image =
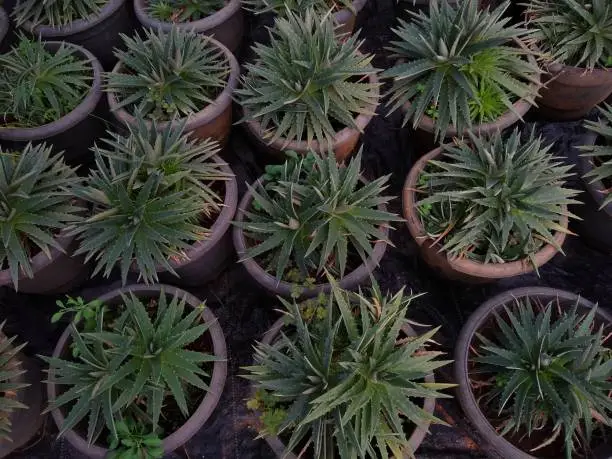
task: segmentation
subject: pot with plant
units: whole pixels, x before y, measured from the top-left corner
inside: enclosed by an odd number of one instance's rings
[[[160,279],[196,286],[217,276],[234,252],[229,230],[238,202],[237,184],[230,168],[218,157],[219,145],[215,140],[192,138],[184,131],[185,123],[168,123],[161,131],[155,122],[148,124],[139,116],[135,125],[128,125],[128,135],[113,134],[94,148],[97,167],[75,192],[91,209],[89,217],[77,225],[71,234],[77,236],[80,243],[76,253],[96,262],[94,274],[101,273],[107,278],[117,266],[124,285],[130,273],[147,283],[156,282]]]
[[[3,333],[4,322],[0,326],[0,457],[5,457],[14,451],[28,443],[36,433],[43,421],[40,415],[42,400],[42,387],[40,381],[40,370],[34,361],[24,356],[21,351],[26,344],[14,345],[15,337],[9,338]]]
[[[602,444],[609,443],[612,424],[612,382],[610,378],[612,363],[612,350],[609,344],[612,316],[592,303],[572,293],[544,287],[528,287],[511,290],[494,297],[482,305],[471,315],[461,331],[455,350],[455,379],[458,384],[458,398],[465,413],[482,438],[502,457],[521,459],[594,457],[594,450]]]
[[[213,37],[234,53],[239,47],[242,40],[244,25],[244,18],[240,0],[134,0],[134,8],[136,16],[142,25],[147,28],[169,32],[175,26]]]
[[[103,124],[98,115],[98,106],[101,99],[102,69],[97,59],[86,49],[72,44],[59,42],[39,42],[22,36],[8,53],[0,54],[0,139],[5,146],[15,149],[21,149],[29,142],[46,142],[53,145],[55,152],[63,151],[66,161],[72,164],[88,164],[88,150],[97,135],[103,132]]]
[[[331,285],[325,282],[324,273],[328,272],[339,278],[341,288],[352,289],[367,281],[382,258],[389,242],[388,234],[391,221],[402,221],[399,217],[387,211],[386,204],[393,198],[383,195],[389,175],[367,183],[360,175],[361,152],[347,164],[338,165],[331,154],[323,158],[311,152],[305,156],[293,153],[283,165],[268,166],[266,174],[249,187],[239,206],[233,231],[234,244],[240,261],[256,282],[274,295],[305,299],[330,290]]]
[[[526,6],[527,23],[534,28],[536,38],[547,62],[547,72],[543,77],[544,87],[537,102],[541,111],[550,118],[566,120],[579,119],[585,116],[598,104],[606,99],[612,92],[612,14],[609,2],[605,0],[597,0],[590,2],[581,2],[574,0],[531,0]]]
[[[373,56],[361,54],[359,48],[363,42],[352,36],[343,41],[336,40],[332,18],[328,15],[321,18],[312,8],[301,14],[287,12],[287,18],[279,17],[270,31],[270,45],[256,44],[253,49],[257,56],[254,62],[246,64],[246,72],[242,79],[242,87],[236,90],[237,99],[243,110],[243,120],[247,132],[262,152],[277,162],[284,160],[284,151],[294,151],[304,155],[311,150],[321,155],[333,150],[339,162],[345,160],[354,150],[362,133],[372,118],[378,104],[379,90],[375,69],[370,65]]]
[[[248,10],[258,14],[273,13],[277,15],[284,16],[289,12],[298,14],[312,8],[315,12],[321,16],[331,13],[335,26],[336,34],[342,37],[353,33],[357,16],[367,3],[367,0],[259,0],[242,0]]]
[[[444,423],[433,416],[435,398],[449,397],[440,391],[455,385],[435,383],[433,371],[450,362],[436,359],[443,353],[429,349],[437,328],[417,336],[405,314],[414,296],[405,296],[402,290],[393,295],[383,295],[378,287],[358,294],[342,290],[331,277],[332,293],[298,304],[282,300],[285,309],[283,318],[278,320],[255,348],[254,365],[247,367],[245,377],[253,382],[253,397],[246,405],[254,412],[258,430],[279,458],[315,458],[320,459],[366,457],[392,457],[399,459],[412,457],[426,434],[431,423]]]
[[[392,79],[393,83],[388,104],[391,113],[401,108],[403,112],[403,126],[410,122],[419,135],[422,146],[431,149],[440,141],[459,136],[467,136],[468,128],[476,133],[487,134],[506,129],[521,120],[533,104],[540,87],[540,71],[531,49],[527,45],[529,30],[509,23],[511,19],[503,16],[509,5],[507,1],[493,10],[480,10],[476,1],[464,1],[454,7],[446,0],[431,0],[429,13],[422,12],[411,22],[402,22],[394,32],[400,38],[388,49],[399,59],[396,65],[382,73],[382,77]]]
[[[148,123],[156,121],[159,129],[164,129],[168,124],[186,122],[185,130],[202,139],[211,137],[224,144],[232,126],[232,95],[237,85],[240,72],[239,64],[231,52],[223,45],[214,39],[186,30],[174,27],[168,32],[147,30],[132,37],[123,36],[126,50],[116,50],[118,62],[111,73],[106,74],[106,88],[109,106],[116,119],[124,125],[134,124],[136,113],[141,114]]]
[[[110,292],[99,298],[94,306],[81,302],[89,320],[73,321],[60,338],[52,357],[42,357],[49,365],[47,387],[49,405],[46,411],[51,413],[61,435],[81,453],[91,458],[124,457],[138,457],[157,458],[180,447],[201,429],[213,412],[222,394],[227,373],[226,346],[223,332],[215,316],[200,300],[186,292],[169,286],[137,284]],[[130,456],[126,450],[138,453]]]
[[[427,264],[445,277],[470,282],[486,282],[520,275],[536,270],[560,251],[568,231],[568,219],[574,215],[568,211],[567,205],[578,203],[573,198],[579,192],[565,187],[571,165],[563,165],[562,161],[550,154],[551,145],[543,145],[542,137],[536,137],[533,130],[522,139],[517,128],[506,138],[498,131],[490,137],[480,137],[468,131],[470,140],[458,140],[453,144],[443,145],[419,159],[412,168],[405,182],[403,193],[403,206],[408,228]]]
[[[28,144],[22,151],[0,149],[0,167],[3,172],[0,182],[0,232],[2,236],[0,247],[0,285],[10,286],[19,292],[43,294],[52,294],[65,292],[76,286],[88,273],[81,257],[75,257],[76,241],[68,234],[71,226],[80,221],[82,209],[75,198],[74,188],[80,180],[74,169],[67,166],[61,156],[53,154],[52,149],[44,144]]]
[[[12,15],[16,25],[36,37],[49,41],[54,40],[68,42],[84,47],[96,56],[105,68],[109,68],[114,64],[113,48],[120,46],[120,33],[130,33],[133,27],[128,0],[17,0]]]
[[[585,138],[585,145],[578,147],[583,153],[575,158],[577,167],[587,192],[583,194],[584,205],[578,206],[575,211],[580,218],[577,224],[578,232],[586,242],[603,251],[612,254],[612,106],[606,104],[599,109],[599,119],[595,121],[588,120],[584,123],[589,132]]]

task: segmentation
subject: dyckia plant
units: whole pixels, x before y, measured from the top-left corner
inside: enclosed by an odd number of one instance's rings
[[[360,178],[361,152],[346,165],[339,165],[332,153],[325,158],[310,153],[304,157],[291,156],[267,181],[248,187],[253,194],[253,203],[246,212],[244,222],[238,223],[252,244],[246,253],[247,257],[268,257],[268,268],[274,271],[278,279],[284,278],[288,270],[297,269],[302,280],[329,270],[343,277],[351,252],[364,260],[371,255],[376,241],[389,242],[384,228],[392,221],[401,221],[399,217],[377,207],[390,201],[391,197],[383,196],[389,176],[380,177],[369,183],[362,182]]]
[[[146,10],[149,15],[154,18],[161,21],[178,23],[182,22],[195,21],[202,19],[216,12],[225,6],[225,0],[148,0],[146,6]]]
[[[40,251],[50,258],[52,249],[63,250],[56,237],[60,232],[79,220],[78,213],[83,210],[74,201],[74,188],[80,181],[75,170],[64,163],[62,155],[53,154],[51,147],[41,144],[33,145],[29,142],[22,151],[9,151],[0,149],[0,259],[3,269],[9,269],[15,290],[17,289],[20,276],[32,278],[34,274],[31,258]]]
[[[7,338],[2,331],[4,325],[4,321],[0,326],[0,441],[6,442],[10,442],[12,432],[11,415],[16,410],[27,409],[28,407],[16,399],[17,393],[29,385],[17,379],[27,371],[21,367],[19,359],[19,352],[24,348],[25,344],[18,345],[14,345],[15,337]]]
[[[369,76],[377,72],[371,65],[372,56],[361,54],[358,50],[362,43],[354,35],[342,41],[338,40],[334,30],[334,23],[330,14],[320,16],[310,9],[301,14],[288,12],[286,18],[277,18],[274,26],[270,31],[270,45],[259,44],[255,45],[256,60],[246,65],[246,72],[242,80],[242,87],[236,91],[237,97],[245,112],[244,120],[257,120],[266,133],[265,140],[271,142],[283,138],[286,142],[306,140],[310,145],[314,139],[331,148],[337,125],[359,129],[354,119],[358,114],[373,114],[378,102],[378,85],[368,82]]]
[[[597,181],[602,182],[607,192],[601,206],[602,208],[612,202],[612,106],[604,103],[604,107],[599,107],[600,116],[597,121],[586,120],[585,124],[587,129],[599,135],[602,142],[599,144],[579,147],[584,151],[583,155],[591,158],[594,168],[586,174],[584,178],[589,179],[593,182]]]
[[[612,350],[606,344],[610,331],[596,321],[596,307],[587,312],[578,309],[577,303],[572,307],[562,307],[554,300],[545,305],[529,298],[522,298],[495,314],[494,336],[478,335],[479,343],[475,345],[475,374],[486,376],[491,384],[485,385],[486,394],[480,400],[499,417],[502,435],[541,436],[541,442],[529,452],[536,453],[559,438],[563,441],[565,458],[570,459],[590,450],[590,441],[595,430],[605,426],[612,427],[612,400],[610,396],[612,389]]]
[[[579,193],[564,186],[572,168],[550,154],[551,145],[544,145],[541,138],[535,136],[534,131],[523,140],[519,133],[516,129],[506,138],[499,131],[490,137],[479,137],[469,132],[470,140],[442,146],[444,155],[439,159],[430,161],[421,175],[419,191],[423,197],[417,203],[423,225],[430,238],[440,242],[441,249],[453,256],[464,257],[485,263],[500,263],[533,257],[544,244],[551,244],[560,250],[555,239],[555,232],[570,232],[561,224],[562,218],[573,216],[566,207],[577,202],[571,198]]]
[[[391,451],[397,459],[412,454],[404,429],[405,424],[425,427],[431,422],[442,422],[422,409],[422,399],[446,396],[438,391],[453,385],[424,382],[425,377],[449,362],[435,359],[442,353],[430,350],[428,346],[437,328],[419,336],[403,336],[402,327],[407,324],[406,313],[413,296],[406,296],[402,290],[394,295],[383,295],[377,287],[366,293],[356,294],[341,290],[331,278],[332,292],[325,300],[323,316],[306,320],[299,305],[281,299],[286,310],[286,326],[276,341],[269,344],[259,343],[255,350],[255,365],[245,368],[258,391],[258,395],[248,403],[250,407],[262,413],[262,420],[275,421],[262,427],[262,435],[286,434],[289,439],[285,453],[310,450],[317,459],[382,457],[388,459]]]
[[[329,11],[335,11],[344,8],[354,12],[353,0],[243,0],[243,2],[249,10],[259,13],[273,12],[280,15],[285,15],[289,12],[300,13],[310,8],[319,14],[323,15]]]
[[[383,77],[394,79],[388,104],[392,112],[404,106],[404,124],[411,120],[416,128],[428,110],[434,109],[437,114],[434,125],[435,136],[442,139],[451,125],[461,132],[476,123],[493,121],[492,116],[500,116],[499,107],[503,106],[507,110],[514,110],[513,103],[518,99],[523,99],[533,104],[539,88],[540,71],[535,61],[530,59],[533,53],[525,46],[520,46],[514,41],[528,38],[529,30],[509,23],[511,19],[503,16],[510,3],[505,2],[494,10],[480,9],[477,1],[463,1],[454,7],[446,0],[430,0],[428,13],[421,12],[409,23],[400,20],[400,25],[394,32],[398,38],[389,48],[399,60],[397,64],[383,73]]]
[[[29,21],[35,25],[44,25],[54,27],[59,27],[68,25],[77,20],[88,20],[100,13],[102,9],[110,0],[17,0],[13,13],[17,25],[20,26]]]

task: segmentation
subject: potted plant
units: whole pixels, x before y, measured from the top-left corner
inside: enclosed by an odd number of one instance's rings
[[[135,123],[135,116],[138,112],[148,121],[157,121],[160,130],[173,121],[175,125],[186,120],[186,130],[203,139],[211,137],[223,143],[228,137],[232,122],[232,94],[237,85],[240,69],[237,60],[226,47],[214,39],[183,29],[173,27],[169,32],[145,30],[142,36],[138,34],[133,37],[123,36],[125,51],[117,50],[116,54],[119,61],[112,71],[106,75],[106,88],[109,106],[118,121],[126,125]]]
[[[74,169],[67,166],[60,155],[52,155],[52,149],[44,144],[28,145],[21,151],[0,149],[0,166],[3,172],[0,182],[0,193],[2,197],[0,225],[2,240],[0,247],[0,259],[2,263],[0,273],[0,285],[11,286],[20,292],[44,294],[61,293],[73,287],[87,273],[82,259],[72,257],[77,242],[68,235],[69,227],[79,220],[82,209],[75,200],[74,189],[79,180]]]
[[[583,193],[584,205],[576,208],[575,212],[581,218],[577,223],[580,235],[588,242],[594,246],[608,253],[612,253],[612,106],[606,104],[599,109],[600,115],[597,121],[586,120],[585,124],[588,130],[585,140],[585,145],[577,147],[585,153],[575,159],[587,193]]]
[[[91,329],[85,321],[71,323],[59,340],[52,357],[42,357],[49,365],[47,387],[49,405],[45,412],[51,412],[60,434],[81,453],[91,458],[106,458],[110,448],[114,449],[110,457],[126,457],[125,450],[134,446],[134,440],[139,440],[140,450],[138,455],[127,457],[148,457],[157,458],[182,446],[203,426],[214,410],[221,396],[227,374],[226,347],[223,332],[214,315],[201,301],[184,291],[164,285],[148,286],[140,284],[113,291],[102,296],[94,309],[84,304],[93,323]]]
[[[30,0],[17,0],[12,15],[17,26],[22,28],[32,35],[47,41],[57,40],[73,43],[89,50],[98,58],[105,68],[111,67],[114,62],[113,48],[120,45],[120,33],[130,33],[132,26],[129,4],[126,0],[56,0],[52,1]]]
[[[566,207],[577,202],[571,198],[579,192],[564,186],[572,166],[567,166],[549,153],[552,145],[545,146],[533,131],[522,140],[517,128],[506,139],[498,132],[489,137],[479,137],[468,131],[470,141],[459,140],[454,144],[443,145],[419,159],[412,168],[405,182],[403,193],[403,205],[409,231],[418,245],[422,256],[427,263],[446,277],[471,282],[485,282],[531,272],[550,260],[561,248],[568,230],[568,218],[573,216]]]
[[[374,114],[378,103],[379,89],[375,70],[370,63],[373,56],[363,55],[358,50],[362,43],[352,36],[341,42],[335,37],[333,20],[329,15],[321,17],[310,7],[302,16],[288,11],[286,17],[276,17],[274,28],[270,30],[270,45],[256,44],[253,48],[257,56],[256,61],[246,64],[241,88],[236,91],[238,101],[241,105],[244,113],[243,120],[247,131],[261,149],[278,161],[284,158],[283,152],[291,150],[303,154],[312,151],[323,153],[333,150],[339,161],[346,159],[356,147],[358,140]]]
[[[612,53],[612,11],[607,2],[597,1],[586,3],[573,0],[531,0],[527,5],[526,15],[527,23],[535,29],[534,38],[538,39],[540,47],[546,57],[548,64],[543,78],[544,86],[537,101],[539,107],[547,116],[557,119],[580,119],[612,93],[612,63],[608,60]]]
[[[279,319],[256,346],[253,366],[246,367],[246,378],[253,381],[253,397],[246,405],[256,413],[259,433],[268,443],[279,458],[317,458],[392,457],[398,459],[412,457],[428,430],[430,423],[444,423],[433,416],[435,398],[448,396],[438,391],[455,385],[435,383],[433,371],[450,362],[435,359],[443,353],[428,349],[437,328],[418,336],[410,326],[405,314],[413,296],[404,296],[403,290],[393,295],[383,295],[377,286],[368,292],[357,294],[340,289],[332,279],[332,293],[299,305],[282,300],[285,309],[283,318]]]
[[[124,285],[130,271],[147,283],[158,281],[159,277],[193,285],[209,280],[218,274],[233,252],[229,231],[238,201],[237,185],[232,170],[218,157],[219,145],[214,140],[192,138],[184,131],[185,123],[169,123],[162,129],[154,122],[147,124],[139,116],[135,125],[128,125],[128,135],[115,134],[94,148],[97,167],[74,193],[90,205],[90,216],[76,226],[70,234],[78,236],[80,244],[75,253],[85,255],[85,260],[96,260],[94,275],[101,271],[107,278],[115,267],[119,268]]]
[[[393,198],[383,195],[389,176],[381,177],[371,182],[363,180],[360,174],[361,152],[346,165],[338,165],[330,153],[325,159],[312,153],[304,156],[293,153],[283,165],[268,167],[265,175],[249,187],[239,206],[233,233],[234,244],[240,261],[255,280],[268,291],[276,295],[308,298],[330,290],[330,284],[325,282],[324,273],[329,272],[337,276],[341,287],[351,289],[366,281],[382,258],[388,243],[389,222],[402,220],[395,215],[386,211],[386,203]]]
[[[42,390],[40,380],[40,371],[35,363],[20,353],[26,344],[14,345],[15,337],[9,338],[3,332],[4,322],[0,326],[0,457],[5,457],[17,449],[23,446],[34,436],[41,424],[42,419],[40,412],[42,397]]]
[[[495,297],[480,306],[470,317],[461,331],[455,353],[455,378],[458,384],[458,398],[465,413],[482,438],[503,457],[521,459],[540,457],[571,458],[592,457],[593,450],[609,436],[609,429],[612,425],[612,407],[610,374],[612,351],[608,345],[612,316],[590,302],[571,293],[549,288],[529,287],[509,291]]]
[[[280,15],[286,15],[288,11],[299,14],[304,11],[309,7],[314,9],[318,14],[323,15],[331,11],[333,14],[333,19],[336,25],[336,33],[343,37],[353,33],[357,16],[367,3],[367,0],[260,0],[243,0],[247,8],[257,14],[261,14],[270,12]]]
[[[188,29],[204,35],[212,36],[234,53],[237,50],[242,40],[244,24],[243,14],[240,0],[134,0],[134,8],[137,18],[144,27],[169,32],[174,25],[184,29]]]
[[[34,41],[22,36],[7,54],[0,54],[0,138],[4,145],[16,149],[21,149],[29,142],[45,141],[53,145],[56,151],[63,151],[68,163],[79,164],[87,162],[86,153],[97,133],[103,132],[103,125],[95,114],[101,95],[101,81],[102,69],[96,58],[86,49],[67,43]]]
[[[391,112],[401,108],[404,114],[403,125],[411,121],[414,129],[418,128],[423,144],[432,147],[440,140],[466,135],[468,129],[484,134],[505,129],[520,120],[533,104],[539,88],[540,71],[531,51],[525,43],[529,31],[516,25],[509,24],[510,18],[502,16],[510,3],[506,2],[493,10],[480,10],[476,1],[464,1],[454,6],[447,0],[431,0],[429,13],[420,12],[411,23],[400,21],[400,26],[393,32],[400,38],[389,49],[400,60],[393,67],[383,72],[382,76],[393,80],[388,103]]]

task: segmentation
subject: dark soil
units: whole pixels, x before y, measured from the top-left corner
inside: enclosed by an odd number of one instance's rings
[[[566,256],[558,255],[540,270],[540,278],[534,273],[488,285],[472,286],[438,279],[419,258],[416,246],[404,225],[398,225],[392,236],[395,246],[388,249],[375,276],[384,290],[395,291],[404,286],[409,290],[428,293],[413,303],[410,318],[433,326],[442,325],[442,331],[437,339],[443,349],[451,354],[461,326],[473,310],[493,295],[513,287],[539,285],[560,288],[578,293],[606,308],[612,307],[612,264],[608,256],[587,248],[577,237],[569,237],[564,247]],[[219,319],[228,343],[229,374],[222,398],[210,421],[183,449],[166,457],[171,458],[183,457],[203,459],[270,459],[274,457],[264,441],[254,439],[256,432],[249,428],[251,421],[245,404],[249,394],[249,384],[240,377],[240,367],[251,363],[252,345],[276,319],[279,302],[267,295],[254,284],[241,265],[234,263],[213,282],[190,291],[207,303]],[[403,182],[416,156],[410,130],[401,128],[401,115],[397,113],[385,118],[382,106],[378,115],[367,128],[364,143],[364,170],[369,178],[391,173],[389,194],[400,196]],[[21,340],[29,342],[26,353],[50,355],[66,323],[50,324],[50,316],[56,311],[55,298],[17,294],[4,287],[0,292],[2,319],[7,321],[5,331],[7,335],[20,334]],[[464,418],[457,403],[453,399],[439,401],[436,414],[451,426],[435,426],[418,451],[416,458],[458,459],[494,457]],[[370,0],[360,16],[361,35],[365,38],[364,50],[377,53],[374,63],[377,68],[388,68],[392,62],[383,48],[393,37],[391,30],[395,17],[395,0]],[[223,155],[238,176],[240,191],[244,193],[246,181],[252,181],[261,175],[262,170],[241,129],[237,126],[233,131],[229,150]],[[567,156],[572,146],[580,144],[585,131],[580,122],[549,123],[530,114],[526,130],[534,126],[546,139],[555,144],[555,154]],[[65,440],[57,439],[55,427],[49,417],[36,443],[12,457],[34,459],[74,459],[81,458]],[[119,285],[115,277],[109,280],[96,278],[72,295],[93,298]],[[260,25],[251,24],[246,39],[265,36],[266,30]],[[437,375],[438,380],[449,380],[452,369],[447,368]],[[402,211],[399,197],[389,208],[396,212]]]

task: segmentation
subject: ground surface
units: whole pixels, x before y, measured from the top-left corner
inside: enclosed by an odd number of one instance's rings
[[[540,277],[533,274],[484,286],[469,286],[437,279],[421,261],[406,228],[400,226],[393,234],[394,248],[389,248],[375,276],[383,288],[394,291],[404,286],[409,290],[428,293],[414,304],[409,316],[431,325],[442,325],[441,346],[450,354],[462,323],[477,306],[496,293],[518,286],[540,285],[560,288],[578,293],[608,308],[612,307],[612,264],[608,256],[589,249],[577,238],[570,238],[565,245],[566,257],[559,255],[541,269]],[[229,355],[229,375],[221,402],[211,421],[187,444],[185,449],[169,456],[208,459],[270,459],[274,457],[264,442],[254,440],[255,433],[250,428],[244,400],[248,397],[248,385],[239,377],[240,367],[250,363],[252,345],[278,316],[274,311],[278,304],[252,283],[240,265],[232,264],[216,281],[190,291],[201,299],[205,299],[219,319],[227,340]],[[399,196],[403,181],[413,161],[414,154],[409,131],[401,128],[399,116],[378,116],[367,128],[364,145],[364,166],[369,176],[391,174],[391,194]],[[7,334],[16,333],[29,344],[27,351],[30,355],[50,354],[65,324],[49,325],[49,318],[55,310],[55,299],[17,294],[4,289],[0,293],[3,315],[7,320]],[[487,457],[486,448],[464,419],[457,404],[451,400],[438,405],[437,414],[449,423],[452,427],[434,427],[417,453],[417,458],[455,459]],[[392,36],[390,28],[394,20],[393,0],[372,0],[360,17],[365,50],[378,53],[374,63],[381,68],[387,67],[390,62],[382,48]],[[56,429],[49,417],[35,444],[16,454],[15,458],[44,459],[76,459],[81,457],[65,440],[56,440]],[[568,155],[572,145],[579,144],[583,131],[579,123],[548,123],[532,115],[527,125],[533,126],[555,145],[554,150],[557,155]],[[261,173],[254,154],[238,127],[234,132],[226,157],[238,176],[241,187]],[[92,297],[117,285],[113,280],[95,279],[74,294]],[[264,31],[260,24],[250,26],[249,35],[260,36]],[[399,198],[393,205],[395,211],[401,211]],[[448,379],[448,375],[442,372],[437,378]]]

